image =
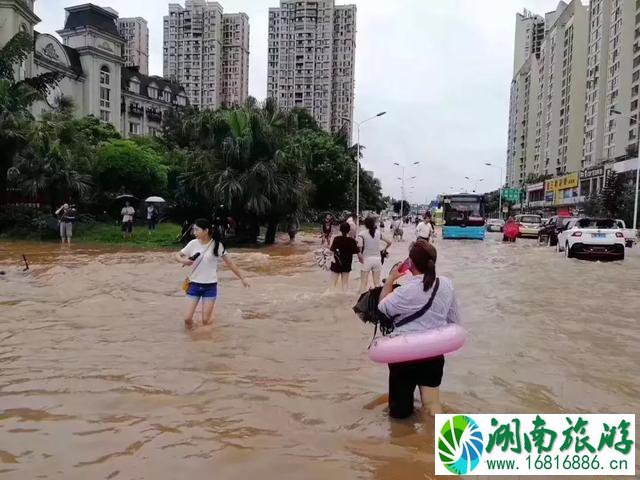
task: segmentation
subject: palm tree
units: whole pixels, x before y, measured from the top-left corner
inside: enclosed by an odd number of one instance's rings
[[[33,48],[33,39],[27,32],[19,32],[0,50],[0,152],[0,195],[6,191],[7,171],[13,164],[16,154],[25,146],[32,127],[33,117],[30,111],[31,105],[38,99],[44,97],[51,86],[55,85],[62,76],[56,72],[50,72],[31,78],[16,80],[14,76],[14,68],[26,61]]]
[[[53,210],[62,199],[73,197],[80,198],[90,193],[92,184],[90,175],[78,172],[73,166],[73,160],[70,148],[61,144],[57,125],[50,121],[42,121],[31,133],[28,146],[18,155],[14,166],[7,171],[7,179],[24,194],[34,199],[43,194],[47,196]]]
[[[282,147],[287,137],[287,116],[273,104],[268,103],[261,108],[247,106],[243,108],[213,113],[203,113],[196,121],[198,128],[199,149],[187,163],[187,168],[181,179],[186,185],[208,200],[211,205],[224,205],[248,226],[249,237],[255,241],[260,223],[267,223],[266,243],[274,243],[278,223],[284,216],[297,212],[304,204],[308,187],[303,165],[298,159],[285,154]]]

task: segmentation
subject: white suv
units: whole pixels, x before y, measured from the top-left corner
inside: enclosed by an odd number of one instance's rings
[[[578,257],[582,258],[613,259],[623,260],[625,256],[625,239],[622,231],[615,220],[611,219],[580,218],[571,220],[566,229],[558,235],[557,251],[564,251],[567,258]]]

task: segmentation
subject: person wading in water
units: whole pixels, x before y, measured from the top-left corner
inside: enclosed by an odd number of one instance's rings
[[[198,304],[202,300],[202,325],[210,325],[213,321],[213,313],[216,300],[218,296],[218,279],[217,274],[218,260],[221,258],[227,267],[232,271],[245,287],[249,287],[249,283],[245,279],[239,269],[229,257],[221,241],[221,235],[219,229],[213,227],[207,219],[198,219],[194,222],[193,231],[195,239],[191,241],[179,252],[175,254],[175,260],[185,266],[192,266],[193,268],[187,280],[186,293],[188,304],[184,319],[185,327],[191,330],[194,326],[193,317]]]

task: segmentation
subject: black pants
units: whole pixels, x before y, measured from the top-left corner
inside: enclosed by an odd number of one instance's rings
[[[413,413],[414,407],[414,391],[417,386],[423,386],[435,388],[440,386],[443,374],[443,369],[445,361],[444,356],[440,356],[417,362],[397,364],[389,364],[389,415],[393,418],[407,418]]]

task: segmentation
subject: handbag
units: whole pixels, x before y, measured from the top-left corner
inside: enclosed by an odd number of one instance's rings
[[[192,275],[193,275],[202,262],[206,253],[210,246],[214,243],[213,240],[212,240],[200,257],[200,261],[196,264],[188,276],[186,276],[183,282],[181,287],[185,294],[188,290],[191,282],[190,277]]]

